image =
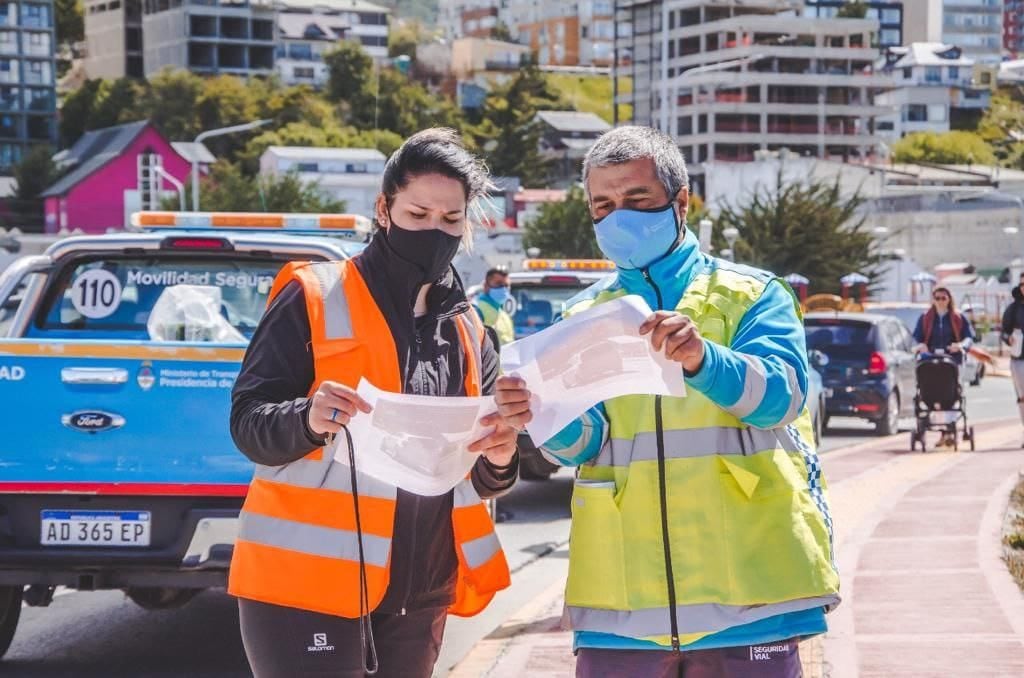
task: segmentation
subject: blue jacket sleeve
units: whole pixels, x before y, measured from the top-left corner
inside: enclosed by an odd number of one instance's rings
[[[609,427],[603,404],[599,404],[568,425],[549,440],[540,445],[541,454],[553,462],[565,466],[578,466],[596,457],[607,442]]]
[[[788,425],[798,417],[805,403],[808,378],[808,369],[804,328],[798,317],[793,296],[779,281],[772,281],[766,288],[759,300],[745,313],[728,348],[705,340],[705,360],[700,370],[694,375],[685,377],[687,385],[702,394],[749,425],[756,428],[767,429]]]
[[[923,322],[925,316],[922,314],[918,319],[915,328],[913,332],[913,337],[915,341],[919,344],[924,343],[924,333]]]

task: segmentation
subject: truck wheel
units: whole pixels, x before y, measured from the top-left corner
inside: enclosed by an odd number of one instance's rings
[[[0,586],[0,659],[6,653],[12,642],[20,617],[23,595],[23,586]]]
[[[135,603],[146,610],[159,610],[174,609],[182,607],[205,589],[143,587],[125,589],[125,594]]]

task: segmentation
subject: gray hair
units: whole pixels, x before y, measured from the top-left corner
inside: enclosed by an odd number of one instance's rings
[[[658,178],[670,199],[683,188],[688,186],[688,177],[684,158],[675,142],[667,135],[653,128],[641,126],[623,126],[611,130],[602,135],[588,152],[583,163],[583,180],[585,188],[591,170],[647,158],[653,160]]]

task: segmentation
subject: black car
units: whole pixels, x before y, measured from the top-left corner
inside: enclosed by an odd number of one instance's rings
[[[823,313],[810,313],[804,318],[808,352],[817,357],[817,366],[822,375],[827,396],[824,424],[833,416],[857,417],[874,422],[880,436],[897,433],[900,415],[911,415],[915,385],[915,360],[913,352],[914,341],[908,329],[897,318],[864,313]]]

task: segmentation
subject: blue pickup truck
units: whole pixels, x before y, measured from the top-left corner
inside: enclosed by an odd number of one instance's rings
[[[147,213],[136,216],[138,232],[72,237],[57,242],[43,255],[18,259],[0,277],[0,404],[5,425],[0,441],[0,657],[9,648],[23,605],[47,606],[57,586],[81,590],[121,589],[141,607],[157,609],[183,605],[204,588],[225,586],[238,517],[253,467],[235,448],[229,433],[230,393],[247,344],[262,314],[275,275],[286,261],[343,259],[361,250],[366,219],[342,216]]]

